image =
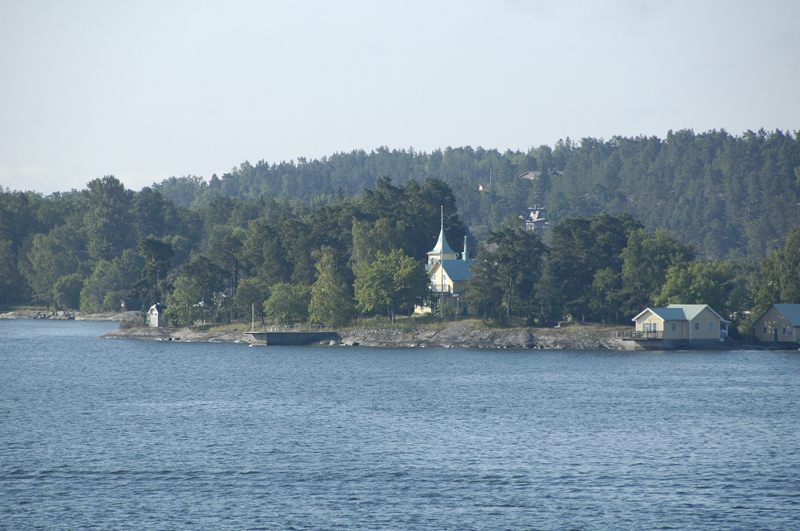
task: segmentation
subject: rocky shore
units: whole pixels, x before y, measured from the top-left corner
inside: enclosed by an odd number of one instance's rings
[[[589,326],[576,326],[559,329],[491,329],[469,326],[462,323],[455,323],[451,326],[437,330],[359,330],[340,332],[342,345],[381,346],[464,348],[510,348],[539,349],[630,349],[633,345],[614,338],[611,329]]]
[[[15,312],[0,313],[0,319],[38,319],[61,320],[96,321],[120,321],[138,316],[139,311],[117,312],[91,314],[84,314],[78,311],[15,311]]]
[[[632,349],[634,345],[614,338],[611,329],[592,326],[575,326],[558,329],[489,329],[466,325],[459,322],[440,329],[370,329],[339,331],[340,341],[327,341],[321,344],[329,346],[404,347],[478,348],[551,349]],[[187,329],[144,328],[115,329],[101,337],[107,338],[189,342],[208,342],[249,343],[249,335],[237,331],[200,332]]]
[[[101,336],[102,338],[113,339],[130,339],[164,341],[189,342],[209,342],[232,343],[250,343],[249,337],[242,332],[234,331],[205,332],[195,331],[187,328],[183,329],[157,328],[144,327],[144,328],[115,329]]]
[[[440,328],[398,329],[361,329],[338,331],[339,341],[326,341],[318,344],[324,346],[407,347],[518,349],[611,350],[637,350],[637,345],[631,341],[624,342],[614,337],[613,328],[594,325],[574,325],[555,329],[549,328],[514,328],[510,329],[488,328],[470,323],[457,322]],[[129,339],[184,342],[250,343],[250,336],[242,331],[229,330],[213,331],[202,331],[190,329],[152,328],[141,328],[115,329],[101,337],[111,339]],[[138,316],[138,312],[91,314],[81,314],[77,312],[32,312],[11,312],[0,314],[0,319],[39,319],[105,321],[120,321]],[[723,343],[691,345],[691,350],[778,349],[796,350],[796,345],[755,344],[751,342],[727,340]]]

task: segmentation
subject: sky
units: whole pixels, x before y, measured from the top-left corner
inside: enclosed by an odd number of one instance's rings
[[[665,136],[669,130],[691,129],[698,133],[721,128],[736,136],[750,129],[800,131],[800,2],[796,0],[641,0],[549,1],[500,0],[416,1],[170,1],[138,2],[5,0],[0,3],[0,187],[49,193],[84,188],[90,180],[112,174],[135,191],[171,176],[220,176],[246,161],[275,163],[380,147],[421,151],[466,146],[523,151],[563,139]]]

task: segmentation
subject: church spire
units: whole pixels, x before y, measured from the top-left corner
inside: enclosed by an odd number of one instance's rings
[[[447,242],[443,225],[443,206],[441,209],[441,225],[439,237],[435,246],[432,250],[428,252],[428,263],[431,264],[435,261],[448,260],[456,259],[457,253],[450,248]]]

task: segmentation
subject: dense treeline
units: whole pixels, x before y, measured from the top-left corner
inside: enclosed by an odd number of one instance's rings
[[[397,187],[386,177],[356,198],[344,198],[312,210],[300,202],[262,197],[254,201],[242,201],[224,196],[214,197],[207,206],[193,211],[177,205],[149,187],[137,193],[125,189],[117,179],[109,176],[91,181],[85,191],[42,198],[39,194],[7,191],[0,192],[0,288],[6,303],[33,301],[59,309],[80,309],[89,313],[117,309],[123,299],[145,309],[155,302],[167,303],[171,320],[178,324],[248,315],[254,304],[260,316],[276,322],[309,321],[340,324],[360,310],[392,316],[409,311],[427,298],[427,279],[422,264],[437,238],[441,220],[452,238],[463,239],[469,231],[456,214],[455,199],[448,185],[430,178],[421,184],[413,180]],[[384,272],[395,268],[387,281]]]
[[[297,198],[310,208],[374,187],[379,176],[389,176],[397,184],[434,178],[446,182],[455,194],[459,215],[480,240],[487,238],[489,229],[497,231],[508,214],[519,214],[534,204],[545,205],[553,222],[575,217],[590,217],[605,211],[615,216],[626,212],[642,222],[647,230],[669,229],[681,243],[693,244],[700,257],[710,260],[746,255],[761,257],[782,245],[790,228],[800,223],[800,140],[797,134],[759,131],[733,136],[722,130],[698,134],[685,130],[669,133],[665,139],[650,137],[568,140],[522,152],[462,148],[438,150],[431,153],[381,148],[371,152],[356,151],[308,161],[302,158],[296,162],[244,164],[219,178],[213,175],[209,182],[197,177],[170,178],[154,186],[178,205],[199,210],[221,195],[244,200],[255,200],[263,196]],[[527,171],[540,173],[534,181],[518,177]],[[491,181],[492,186],[482,193],[478,187]]]
[[[523,153],[462,149],[423,154],[382,150],[277,166],[244,166],[222,179],[179,178],[133,192],[111,176],[91,181],[85,190],[48,196],[0,189],[0,295],[6,306],[35,302],[55,309],[116,310],[122,301],[144,309],[156,302],[167,303],[169,319],[176,324],[247,317],[254,307],[260,319],[276,323],[311,322],[340,325],[361,314],[405,315],[429,297],[423,263],[438,234],[442,206],[447,239],[459,245],[466,235],[477,259],[467,297],[475,314],[501,321],[515,315],[537,325],[551,324],[569,315],[578,320],[625,324],[645,306],[673,303],[708,303],[721,313],[737,317],[746,331],[748,310],[757,314],[773,302],[800,302],[800,231],[797,216],[799,170],[797,137],[777,132],[732,137],[723,131],[697,135],[682,130],[663,141],[653,138],[569,141]],[[524,232],[516,215],[531,202],[548,203],[553,223],[544,234]],[[283,172],[281,192],[265,188],[277,171]],[[468,183],[484,182],[491,171],[493,185],[484,194]],[[373,182],[356,194],[351,177]],[[539,171],[535,180],[518,179],[520,171]],[[401,178],[372,177],[372,172],[399,173]],[[471,235],[465,222],[483,227]]]
[[[375,187],[312,209],[298,200],[268,198],[245,202],[221,195],[195,211],[177,205],[152,188],[133,193],[112,176],[90,182],[85,191],[43,197],[33,193],[0,191],[0,289],[5,302],[37,302],[58,309],[79,309],[90,312],[117,310],[122,300],[145,309],[155,302],[167,302],[169,320],[176,325],[245,317],[255,308],[260,319],[275,323],[314,322],[341,326],[360,314],[406,315],[430,298],[427,276],[422,266],[438,235],[441,209],[446,233],[452,243],[467,237],[472,250],[476,243],[457,214],[455,194],[443,181],[433,179],[396,186],[387,178],[379,178]],[[698,260],[694,246],[680,242],[666,229],[646,231],[643,224],[627,213],[614,216],[604,212],[593,216],[569,218],[550,228],[546,244],[539,232],[525,232],[519,219],[510,215],[478,248],[473,277],[467,284],[472,313],[501,322],[512,316],[524,317],[529,324],[550,325],[570,315],[579,320],[623,324],[646,306],[674,303],[705,303],[739,321],[742,329],[748,330],[747,310],[751,320],[773,302],[800,302],[800,228],[790,229],[786,244],[761,261],[744,258],[710,261]]]

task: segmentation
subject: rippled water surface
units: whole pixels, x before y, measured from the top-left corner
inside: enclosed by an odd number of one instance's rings
[[[800,354],[794,352],[648,353],[482,350],[262,347],[216,344],[185,344],[96,339],[117,324],[0,320],[0,529],[575,529],[800,529]]]

